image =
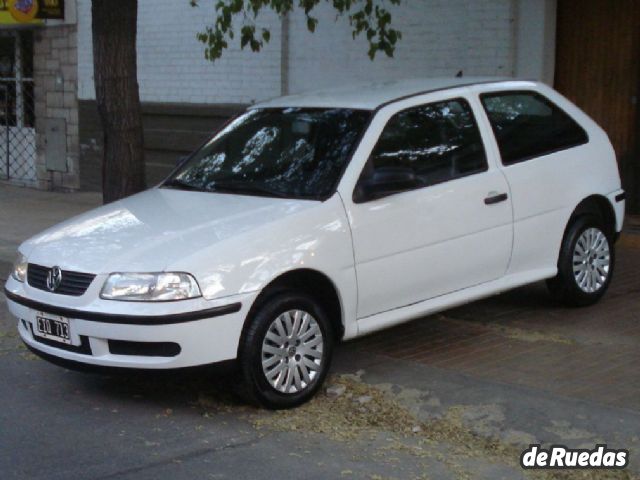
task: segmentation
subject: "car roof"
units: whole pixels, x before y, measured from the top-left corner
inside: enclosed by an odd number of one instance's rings
[[[493,83],[526,84],[530,86],[535,82],[519,82],[509,78],[489,77],[468,77],[454,78],[441,77],[437,78],[417,78],[346,86],[313,91],[270,99],[256,104],[249,108],[318,107],[350,108],[372,110],[391,102],[419,94],[465,86]]]

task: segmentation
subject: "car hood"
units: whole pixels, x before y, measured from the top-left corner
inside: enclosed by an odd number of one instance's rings
[[[29,262],[49,266],[57,265],[64,269],[98,274],[127,271],[164,271],[168,265],[179,265],[181,258],[220,242],[242,236],[253,230],[260,229],[266,225],[315,206],[320,202],[312,201],[217,193],[191,192],[159,188],[155,188],[82,214],[49,229],[25,242],[21,247]]]

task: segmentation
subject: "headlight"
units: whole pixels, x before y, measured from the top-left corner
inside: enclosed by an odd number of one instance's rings
[[[11,274],[14,279],[20,282],[24,282],[26,278],[27,274],[27,259],[24,255],[20,254],[16,260],[13,265],[13,269]]]
[[[111,300],[134,301],[167,301],[187,299],[202,296],[196,280],[188,273],[163,273],[114,273],[110,275],[102,289],[101,298]]]

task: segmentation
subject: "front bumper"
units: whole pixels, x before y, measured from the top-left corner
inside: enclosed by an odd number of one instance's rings
[[[9,311],[17,318],[19,335],[29,348],[60,359],[83,364],[106,367],[117,367],[141,369],[172,369],[212,364],[235,359],[244,321],[257,293],[234,295],[215,301],[207,301],[203,299],[155,304],[131,302],[97,301],[87,303],[85,309],[75,305],[71,306],[62,303],[81,303],[78,299],[67,299],[63,296],[38,291],[10,278],[5,289]],[[62,316],[69,319],[71,346],[37,336],[36,316],[42,313],[51,316]]]

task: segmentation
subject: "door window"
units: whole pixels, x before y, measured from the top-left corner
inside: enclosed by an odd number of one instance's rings
[[[540,94],[533,92],[512,91],[487,94],[481,95],[482,102],[489,118],[498,144],[503,164],[509,165],[536,157],[583,144],[588,142],[588,137],[585,131],[566,113]]]
[[[455,99],[411,108],[397,113],[387,123],[373,151],[363,176],[372,176],[378,171],[389,167],[411,169],[417,178],[420,187],[432,185],[487,170],[487,164],[485,152],[479,131],[469,104],[464,99]]]

